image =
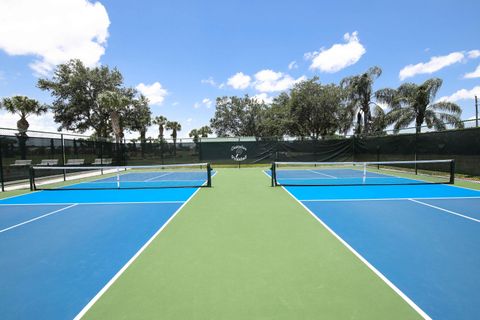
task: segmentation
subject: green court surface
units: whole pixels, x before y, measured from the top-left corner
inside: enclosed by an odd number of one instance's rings
[[[421,317],[392,289],[331,234],[298,203],[281,188],[269,188],[270,180],[259,168],[226,169],[219,169],[214,179],[214,187],[202,189],[175,217],[147,248],[92,307],[83,318],[90,319],[417,319]]]

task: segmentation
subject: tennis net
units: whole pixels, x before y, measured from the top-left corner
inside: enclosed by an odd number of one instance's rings
[[[433,183],[442,184],[453,184],[455,176],[455,160],[429,160],[407,161],[363,162],[273,162],[271,169],[272,186],[319,186],[390,185],[417,184],[429,184]]]
[[[30,184],[31,190],[69,190],[102,189],[128,189],[161,188],[204,187],[211,187],[212,170],[209,163],[196,163],[194,164],[156,165],[144,166],[34,166],[30,168]]]

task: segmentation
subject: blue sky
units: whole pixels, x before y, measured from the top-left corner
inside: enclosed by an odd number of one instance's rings
[[[150,97],[152,112],[180,122],[184,128],[179,135],[188,136],[189,130],[208,124],[214,112],[214,101],[217,96],[249,94],[268,101],[300,80],[318,75],[322,83],[339,82],[343,77],[363,72],[375,64],[383,69],[383,74],[375,84],[375,88],[396,87],[405,82],[421,82],[432,77],[441,77],[445,82],[437,97],[457,102],[464,108],[463,119],[474,116],[473,94],[480,95],[480,4],[479,0],[457,1],[355,1],[171,1],[124,1],[112,0],[96,2],[84,0],[2,0],[0,4],[0,97],[23,94],[47,103],[51,101],[50,95],[35,88],[38,77],[48,77],[54,65],[72,58],[80,58],[88,65],[105,64],[118,67],[124,75],[126,85],[138,88]],[[31,129],[56,129],[50,115],[31,119]],[[0,111],[0,126],[15,126],[16,118]],[[148,135],[155,136],[157,131],[153,128]]]

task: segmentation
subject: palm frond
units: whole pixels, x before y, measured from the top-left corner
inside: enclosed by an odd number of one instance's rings
[[[439,78],[432,78],[427,80],[420,86],[423,87],[424,87],[429,96],[429,100],[432,101],[434,100],[436,95],[438,91],[442,85],[443,84],[443,80]]]
[[[445,101],[441,101],[443,102],[438,102],[430,105],[429,108],[433,110],[437,110],[446,111],[453,114],[460,115],[462,112],[462,110],[460,106],[454,103]]]

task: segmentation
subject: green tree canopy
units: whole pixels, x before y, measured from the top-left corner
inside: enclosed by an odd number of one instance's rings
[[[132,107],[130,110],[128,117],[130,120],[129,126],[131,130],[140,132],[140,139],[141,143],[145,142],[146,138],[146,133],[149,127],[152,123],[152,114],[149,105],[149,100],[145,96],[141,94],[138,98],[132,101]]]
[[[289,110],[290,128],[290,133],[294,135],[316,139],[323,138],[327,136],[334,135],[340,128],[340,121],[342,113],[345,109],[343,91],[340,87],[334,84],[323,85],[318,82],[318,77],[313,78],[296,84],[290,91],[290,97],[287,104]]]
[[[262,101],[250,98],[247,94],[243,97],[235,97],[237,96],[226,97],[226,96],[217,98],[216,103],[216,109],[214,117],[210,121],[210,126],[219,137],[232,136],[253,136],[258,137],[262,135],[262,121],[267,105]]]
[[[66,129],[81,133],[93,128],[96,135],[105,137],[109,135],[112,131],[110,123],[110,111],[100,107],[98,98],[100,94],[109,91],[113,92],[119,90],[122,86],[123,82],[123,78],[121,74],[116,68],[111,69],[107,66],[102,66],[91,68],[86,67],[80,60],[72,60],[67,63],[58,65],[55,70],[52,79],[39,79],[37,85],[41,89],[45,91],[49,91],[54,99],[52,106],[55,122],[60,124],[59,130]]]

